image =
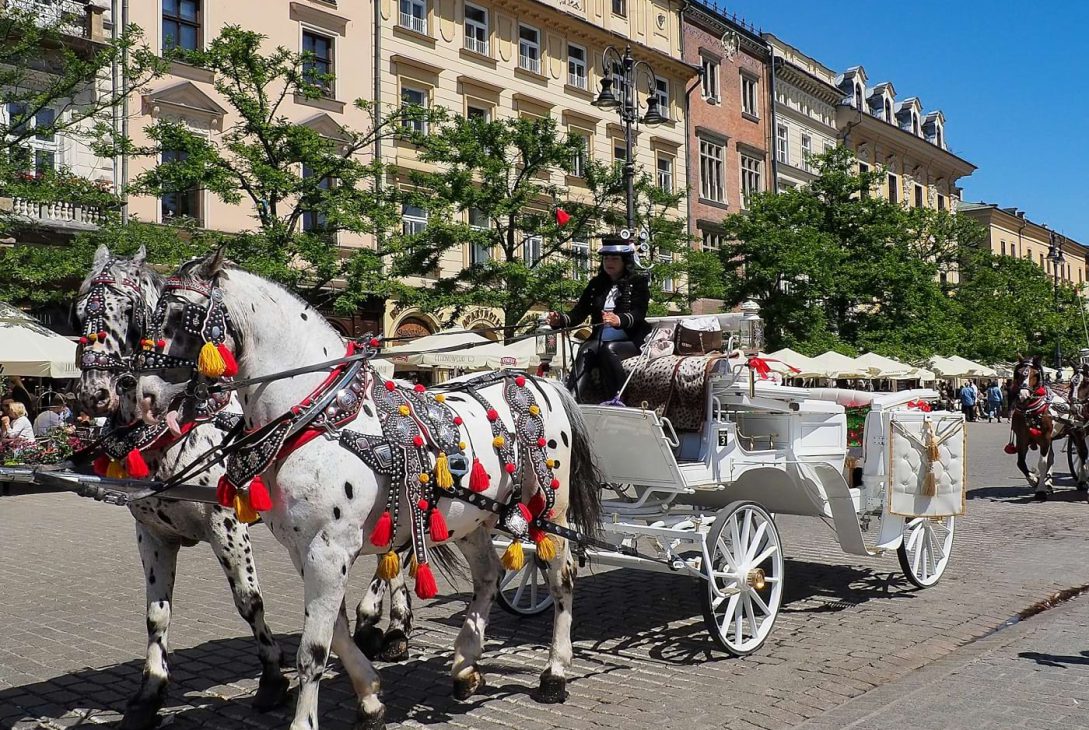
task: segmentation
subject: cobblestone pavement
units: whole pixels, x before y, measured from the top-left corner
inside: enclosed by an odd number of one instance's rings
[[[1089,504],[1060,477],[1057,496],[1045,504],[1032,502],[1011,458],[1001,453],[1006,425],[969,424],[971,490],[967,517],[959,522],[953,559],[942,583],[926,591],[914,591],[900,575],[894,555],[867,560],[844,555],[820,521],[784,517],[779,521],[788,556],[786,601],[773,635],[759,653],[741,660],[726,658],[710,641],[703,624],[697,583],[688,578],[629,570],[583,570],[576,585],[574,666],[566,705],[536,705],[528,695],[545,663],[552,624],[548,618],[520,619],[494,611],[485,658],[490,683],[484,694],[462,704],[449,698],[451,648],[462,619],[469,586],[465,581],[418,609],[411,659],[401,665],[380,665],[391,727],[534,728],[786,728],[816,718],[860,695],[904,677],[1003,624],[1015,613],[1057,590],[1088,583]],[[144,647],[143,583],[128,511],[68,495],[15,497],[0,500],[0,728],[70,727],[84,723],[113,723],[139,681]],[[171,638],[172,684],[165,721],[176,728],[288,727],[289,708],[258,716],[248,706],[260,670],[252,638],[233,608],[224,578],[206,545],[181,551]],[[265,529],[257,527],[253,539],[270,624],[293,653],[301,624],[301,586],[283,552]],[[350,685],[334,660],[322,688],[322,728],[349,728],[353,717]],[[371,558],[357,564],[351,600],[356,600],[374,564]],[[1085,642],[1032,649],[1077,657]]]

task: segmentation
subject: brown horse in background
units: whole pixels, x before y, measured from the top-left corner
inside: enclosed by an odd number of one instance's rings
[[[1067,435],[1067,422],[1056,418],[1055,406],[1065,407],[1066,401],[1061,396],[1045,386],[1041,356],[1037,355],[1030,360],[1019,356],[1014,375],[1014,390],[1011,411],[1011,425],[1017,457],[1017,465],[1035,491],[1036,499],[1043,501],[1053,492],[1052,468],[1054,463],[1054,442]],[[1026,462],[1026,454],[1029,449],[1040,451],[1040,458],[1037,463],[1035,475],[1030,472]]]
[[[1087,432],[1089,432],[1089,364],[1082,364],[1075,371],[1071,379],[1069,395],[1070,417],[1073,423],[1068,432],[1069,448],[1074,449],[1078,457],[1076,465],[1072,462],[1072,476],[1075,481],[1078,491],[1089,491],[1089,444],[1087,444]]]

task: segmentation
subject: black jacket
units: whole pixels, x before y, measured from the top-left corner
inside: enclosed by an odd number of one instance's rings
[[[641,344],[650,329],[646,321],[646,316],[650,297],[648,280],[645,276],[634,274],[615,283],[619,287],[614,312],[619,317],[621,327],[634,343]],[[570,326],[580,324],[589,316],[591,323],[596,327],[602,325],[602,313],[606,298],[614,283],[609,276],[604,274],[599,274],[588,282],[578,301],[571,311],[564,315],[561,326]]]

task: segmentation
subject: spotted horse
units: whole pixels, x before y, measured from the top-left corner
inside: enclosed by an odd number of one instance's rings
[[[1033,489],[1037,500],[1044,501],[1053,493],[1053,481],[1052,470],[1054,463],[1056,441],[1067,436],[1071,429],[1070,408],[1066,399],[1045,384],[1041,355],[1030,359],[1019,356],[1014,372],[1013,398],[1010,441],[1005,448],[1006,452],[1017,455],[1017,464]],[[1029,449],[1041,451],[1034,475],[1026,464],[1026,456]]]
[[[344,601],[349,569],[358,555],[377,554],[383,575],[401,570],[398,551],[409,550],[416,595],[426,599],[438,592],[431,566],[434,548],[453,540],[468,560],[474,591],[455,646],[452,670],[455,696],[466,699],[485,685],[479,664],[500,566],[489,536],[497,524],[519,537],[503,557],[504,568],[522,567],[521,538],[533,540],[556,603],[551,651],[535,697],[542,702],[563,701],[572,651],[570,639],[575,571],[569,540],[569,521],[588,534],[600,525],[599,482],[592,464],[588,430],[573,399],[558,382],[504,373],[485,374],[443,392],[418,391],[381,378],[369,363],[376,341],[349,346],[345,357],[342,340],[320,314],[279,286],[224,263],[221,251],[182,267],[167,283],[152,322],[149,347],[136,358],[140,404],[146,421],[189,420],[202,392],[222,385],[218,377],[229,360],[238,366],[235,382],[248,432],[231,445],[226,474],[218,485],[220,499],[245,513],[256,509],[289,554],[304,583],[304,620],[297,660],[300,688],[291,730],[311,730],[318,726],[318,687],[331,649],[337,653],[357,693],[358,729],[385,728],[378,673],[351,638]]]

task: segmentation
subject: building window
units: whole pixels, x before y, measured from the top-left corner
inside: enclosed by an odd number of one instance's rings
[[[537,29],[522,25],[519,29],[519,67],[536,74],[540,74],[540,33]]]
[[[811,159],[813,153],[812,150],[812,139],[810,135],[803,134],[800,139],[802,158],[802,165],[805,170],[809,171],[813,171],[813,165]]]
[[[477,119],[486,122],[490,121],[491,111],[489,108],[473,105],[467,105],[466,112],[466,117],[469,119]]]
[[[944,148],[943,131],[941,126],[936,126],[935,131],[935,144],[940,148]]]
[[[659,189],[669,194],[673,194],[673,158],[665,155],[659,155],[657,158],[657,184]]]
[[[420,107],[424,109],[428,108],[428,94],[426,90],[404,86],[403,85],[401,95],[402,104],[406,106],[411,106]],[[427,121],[421,118],[406,118],[403,124],[405,129],[411,131],[421,134],[426,134],[428,130]]]
[[[427,6],[426,0],[400,0],[399,5],[399,25],[404,28],[426,35],[428,33]]]
[[[700,139],[700,198],[720,203],[726,203],[724,185],[724,164],[725,154],[723,145]]]
[[[742,73],[741,78],[741,104],[743,113],[753,117],[758,117],[757,79]]]
[[[823,144],[823,153],[827,153],[831,151],[835,148],[835,144],[829,141],[825,141]]]
[[[890,100],[886,97],[884,100],[883,111],[883,117],[884,121],[889,122],[894,122],[892,111],[892,105]]]
[[[675,281],[671,274],[665,274],[660,281],[660,287],[663,293],[671,293],[675,291]],[[656,257],[659,262],[666,265],[672,264],[673,256],[672,252],[661,251]]]
[[[523,258],[530,266],[534,265],[541,260],[542,256],[543,238],[538,235],[534,235],[525,237],[523,244]]]
[[[783,124],[776,124],[776,159],[781,163],[789,164],[789,131],[787,126]]]
[[[332,80],[327,77],[334,73],[334,58],[333,54],[334,42],[332,38],[309,31],[304,31],[302,48],[306,57],[303,63],[303,74],[307,82],[321,87],[326,95],[332,96]]]
[[[464,18],[465,48],[469,50],[485,56],[489,55],[489,44],[488,13],[486,9],[466,3],[464,7]]]
[[[33,135],[19,141],[20,148],[11,150],[12,162],[21,163],[24,170],[42,176],[46,171],[56,171],[56,161],[59,149],[55,132],[56,112],[50,108],[41,108],[31,118],[26,103],[10,103],[6,106],[9,131],[18,137],[32,130]]]
[[[939,194],[937,197],[937,206],[938,210],[943,211],[946,209],[946,196]]]
[[[590,247],[588,242],[572,241],[571,243],[573,266],[573,278],[576,280],[586,280],[590,278]]]
[[[854,104],[855,108],[861,110],[863,107],[863,90],[861,84],[856,83],[854,87]]]
[[[1007,252],[1007,248],[1006,241],[1002,240],[1001,243],[1001,254],[1002,256],[1006,256]]]
[[[327,219],[324,213],[319,212],[312,210],[304,210],[301,219],[301,227],[304,232],[317,233],[324,232],[327,228]],[[329,190],[332,186],[330,177],[326,176],[319,181],[316,186],[318,190]],[[304,165],[302,171],[303,180],[313,177],[314,173],[308,166]]]
[[[761,169],[762,163],[759,159],[745,155],[741,155],[740,167],[741,171],[741,183],[742,199],[744,207],[749,207],[752,195],[762,191],[761,180]]]
[[[619,168],[622,168],[626,162],[627,157],[626,144],[623,140],[617,139],[613,139],[613,155],[614,165]]]
[[[707,57],[702,57],[702,66],[701,95],[706,100],[718,103],[720,99],[719,74],[719,65],[718,61]]]
[[[570,174],[574,177],[580,178],[585,177],[591,146],[591,138],[589,134],[585,132],[572,130],[568,133],[581,142],[581,148],[573,153],[572,157]]]
[[[702,238],[701,245],[703,251],[719,251],[722,247],[722,236],[721,232],[704,229],[702,232]]]
[[[482,242],[474,240],[470,248],[470,261],[471,265],[481,265],[490,261],[492,257],[491,252],[491,245],[487,242]],[[486,214],[478,209],[474,208],[470,208],[468,212],[468,223],[470,228],[475,231],[485,231],[490,230],[490,222]]]
[[[200,49],[201,11],[199,0],[162,0],[162,51],[166,53],[174,50],[193,51]]]
[[[917,136],[920,136],[920,132],[919,121],[918,116],[913,112],[911,117],[912,123],[912,133]]]
[[[924,206],[924,189],[922,185],[916,184],[914,187],[914,204],[916,208],[920,208]]]
[[[671,112],[669,88],[668,80],[659,77],[655,77],[655,96],[657,100],[659,113],[666,119],[671,119]]]
[[[588,85],[587,75],[586,52],[585,48],[572,44],[568,44],[568,78],[567,83],[571,86],[580,89],[587,89]]]
[[[622,17],[627,17],[627,13],[626,0],[612,0],[612,13]]]
[[[888,200],[893,203],[898,203],[898,188],[896,175],[889,173],[887,177],[887,188]]]
[[[200,197],[198,188],[194,186],[187,189],[166,193],[161,197],[161,217],[164,223],[181,218],[192,218],[200,221],[200,212],[199,205]],[[177,162],[183,162],[188,156],[185,151],[163,150],[161,154],[161,163],[165,165]]]
[[[422,233],[426,229],[428,217],[427,211],[423,208],[406,203],[402,204],[402,231],[404,235],[414,235]]]

